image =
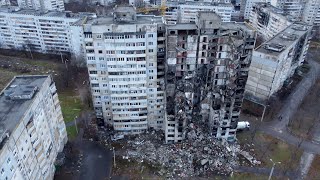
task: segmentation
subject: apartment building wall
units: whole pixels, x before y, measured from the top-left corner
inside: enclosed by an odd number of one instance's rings
[[[248,20],[250,17],[250,15],[254,5],[257,3],[268,3],[270,4],[272,0],[241,0],[240,13],[244,20]]]
[[[293,16],[297,20],[301,20],[304,12],[305,0],[277,0],[276,5],[277,8],[283,9],[286,14],[289,15]]]
[[[67,137],[66,128],[64,123],[55,85],[50,76],[19,76],[14,78],[2,92],[0,96],[0,113],[2,118],[0,151],[0,178],[9,180],[14,179],[53,179],[55,170],[54,163],[58,153],[62,151],[65,143],[67,142]]]
[[[168,8],[165,15],[166,22],[169,24],[184,23],[196,22],[196,17],[198,12],[201,11],[211,11],[216,13],[221,17],[222,21],[226,22],[230,22],[231,20],[231,16],[234,9],[234,6],[230,3],[225,3],[193,2],[188,2],[184,3],[172,2],[171,1],[166,3],[166,5]]]
[[[241,23],[224,23],[217,15],[212,12],[199,12],[197,24],[178,24],[167,27],[167,66],[166,81],[166,125],[165,135],[167,143],[181,142],[186,136],[186,129],[194,123],[201,124],[218,138],[223,138],[232,141],[235,137],[236,126],[241,107],[250,59],[251,54],[255,41],[255,32]]]
[[[264,101],[268,99],[271,95],[277,92],[283,85],[286,80],[292,76],[297,67],[301,65],[305,58],[309,44],[309,36],[311,27],[304,24],[295,24],[297,23],[291,25],[283,31],[273,38],[263,44],[253,52],[251,65],[249,69],[249,75],[246,87],[246,95],[250,98],[254,98],[260,101]]]
[[[164,59],[165,40],[163,37],[164,26],[162,17],[143,15],[136,15],[135,10],[131,7],[117,7],[114,12],[114,17],[105,17],[89,20],[85,26],[84,32],[85,36],[87,64],[90,79],[91,89],[95,111],[98,118],[102,118],[106,124],[112,125],[115,130],[130,133],[140,133],[149,128],[163,129],[164,111],[163,109],[164,99],[163,79],[161,83],[161,80],[164,74],[161,63]],[[159,61],[159,67],[157,66]]]
[[[65,12],[52,12],[42,13],[32,10],[25,10],[2,8],[0,10],[0,23],[1,27],[0,32],[0,44],[1,48],[10,49],[19,49],[29,51],[35,51],[45,53],[53,53],[57,54],[69,52],[72,54],[79,56],[83,56],[84,47],[83,32],[81,24],[82,17],[67,17],[72,14]]]
[[[302,20],[310,25],[316,25],[316,26],[320,25],[320,1],[316,0],[307,0],[307,1],[304,5],[304,9],[303,13]]]
[[[64,5],[64,1],[62,0],[17,0],[18,5],[20,8],[31,9],[45,11],[64,11],[65,9]]]
[[[289,17],[285,16],[283,11],[282,10],[275,7],[267,4],[268,3],[256,3],[251,12],[249,20],[250,25],[257,30],[260,35],[266,40],[267,40],[273,37],[293,23],[289,20]]]

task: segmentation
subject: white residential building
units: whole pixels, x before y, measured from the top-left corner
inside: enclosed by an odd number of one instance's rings
[[[249,70],[249,75],[246,86],[246,93],[249,98],[254,98],[259,101],[263,101],[267,99],[281,88],[286,80],[292,76],[296,68],[301,65],[305,58],[309,45],[309,35],[312,28],[306,24],[300,24],[294,23],[271,39],[267,41],[260,46],[253,52],[251,64]]]
[[[259,34],[266,40],[267,40],[273,37],[286,28],[292,23],[289,16],[285,16],[283,11],[282,10],[275,7],[266,3],[256,3],[253,8],[250,15],[249,22],[252,27],[256,29]]]
[[[163,82],[164,72],[164,68],[165,28],[163,18],[151,15],[136,15],[134,7],[117,7],[114,11],[113,16],[108,16],[90,19],[86,23],[84,27],[86,50],[87,65],[89,74],[93,103],[97,117],[103,119],[106,124],[112,125],[115,130],[127,133],[139,133],[144,131],[149,128],[163,129],[164,123],[164,87]]]
[[[0,10],[0,44],[1,48],[12,49],[18,49],[30,51],[35,51],[45,53],[55,53],[57,54],[69,52],[78,57],[84,57],[84,41],[82,23],[84,17],[79,14],[73,14],[69,12],[48,12],[44,13],[33,10],[23,10],[12,7],[2,7]]]
[[[318,0],[308,0],[305,4],[302,19],[303,21],[311,25],[319,26],[320,24],[320,1]]]
[[[250,15],[254,5],[257,3],[268,3],[270,4],[272,0],[241,0],[240,13],[244,20],[248,20],[250,17]]]
[[[21,8],[31,9],[35,10],[48,11],[64,11],[65,9],[64,5],[64,1],[62,0],[17,0],[18,6]]]
[[[197,13],[200,11],[211,11],[217,13],[221,18],[223,22],[230,22],[231,20],[231,16],[234,10],[234,6],[230,3],[226,3],[206,2],[202,2],[198,1],[192,2],[184,2],[184,3],[172,1],[168,1],[166,2],[167,10],[165,16],[166,21],[168,24],[185,23],[196,22]]]
[[[55,170],[54,164],[58,153],[62,151],[64,146],[67,141],[67,136],[66,129],[61,110],[55,85],[50,75],[42,76],[18,76],[14,78],[0,94],[0,179],[5,180],[20,180],[24,179],[37,180],[42,180],[53,179]]]

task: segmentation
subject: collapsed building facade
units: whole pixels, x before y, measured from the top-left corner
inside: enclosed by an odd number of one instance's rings
[[[189,124],[200,120],[216,138],[223,138],[231,141],[235,139],[236,129],[245,88],[252,51],[254,47],[256,35],[255,31],[241,23],[228,23],[222,22],[218,15],[211,12],[199,12],[196,24],[180,24],[172,25],[167,27],[167,39],[166,76],[165,80],[166,84],[166,118],[165,135],[166,143],[170,143],[181,142],[186,136],[186,131]]]

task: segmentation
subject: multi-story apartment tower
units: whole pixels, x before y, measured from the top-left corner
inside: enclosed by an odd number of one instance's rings
[[[254,5],[257,3],[266,3],[270,4],[272,0],[241,0],[240,11],[240,17],[241,15],[244,20],[249,20],[250,16],[252,10]]]
[[[165,44],[165,28],[163,18],[151,15],[137,15],[134,7],[116,7],[112,16],[108,16],[90,19],[87,22],[84,27],[87,63],[94,106],[97,117],[104,119],[105,123],[111,125],[115,130],[130,133],[139,133],[144,131],[149,128],[163,129],[164,119],[164,91],[163,87]]]
[[[70,12],[48,12],[44,13],[33,10],[22,10],[18,8],[9,7],[0,7],[0,44],[1,48],[12,49],[19,49],[29,51],[35,51],[45,53],[53,53],[57,54],[69,52],[77,57],[84,57],[84,41],[82,23],[83,19],[85,19],[84,15],[78,14],[74,14]]]
[[[64,123],[55,85],[50,75],[44,76],[18,76],[14,78],[0,94],[0,179],[9,180],[32,179],[42,180],[47,179],[53,179],[55,170],[54,163],[58,153],[62,151],[65,143],[67,142],[67,137],[66,128]]]
[[[186,130],[190,123],[194,123],[198,121],[207,126],[212,134],[219,138],[223,138],[231,141],[235,139],[236,128],[244,93],[244,89],[248,73],[248,69],[250,62],[251,53],[255,43],[256,34],[254,30],[241,23],[230,23],[222,22],[218,15],[211,12],[201,12],[197,17],[197,24],[178,24],[167,27],[166,96],[166,124],[165,135],[167,143],[181,142],[186,136]],[[199,119],[200,115],[202,120]]]
[[[18,6],[21,8],[27,9],[31,9],[43,11],[64,11],[65,9],[64,5],[64,1],[62,0],[17,0]]]
[[[250,98],[254,98],[258,101],[263,101],[268,99],[269,97],[280,89],[288,78],[292,76],[296,68],[301,65],[305,58],[309,44],[309,37],[311,27],[305,24],[300,24],[294,23],[271,39],[267,41],[254,50],[252,57],[252,61],[249,70],[249,75],[248,80],[246,86],[246,95]]]
[[[280,8],[280,9],[284,10],[284,12],[288,15],[289,15],[293,16],[296,20],[301,20],[302,15],[303,17],[304,8],[306,1],[307,0],[276,0],[276,7]]]
[[[302,20],[310,25],[320,26],[320,1],[318,0],[307,0],[307,1],[304,6],[303,17],[302,15]]]
[[[249,19],[250,25],[266,40],[270,39],[289,26],[293,22],[290,20],[290,16],[285,16],[283,10],[277,8],[273,6],[266,3],[256,3],[253,8]]]
[[[216,13],[221,17],[222,21],[226,22],[230,22],[232,13],[234,11],[234,7],[230,2],[228,3],[212,2],[202,1],[182,2],[172,1],[168,1],[166,2],[167,10],[165,16],[165,17],[167,24],[185,23],[196,22],[196,17],[198,12],[203,11],[211,11]]]

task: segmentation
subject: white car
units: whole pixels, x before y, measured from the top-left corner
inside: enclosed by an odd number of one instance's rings
[[[114,141],[116,141],[124,138],[124,135],[122,134],[118,134],[111,136],[111,140]]]

